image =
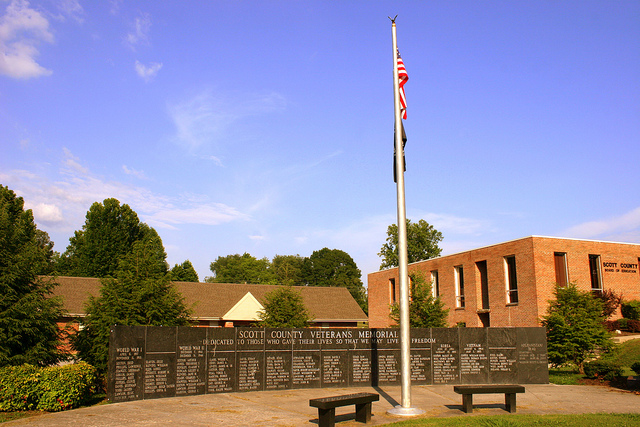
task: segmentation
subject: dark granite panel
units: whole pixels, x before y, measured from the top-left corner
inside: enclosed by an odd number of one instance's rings
[[[539,383],[544,384],[549,382],[548,362],[546,340],[546,332],[545,328],[539,328],[531,327],[529,328],[517,328],[518,364],[518,382],[524,384],[528,383],[530,384]]]
[[[217,393],[237,391],[236,386],[236,353],[232,351],[210,351],[207,355],[207,393]]]
[[[262,351],[255,350],[257,351],[238,351],[236,354],[236,373],[237,377],[236,388],[237,391],[251,391],[264,390],[265,353]]]
[[[320,350],[312,350],[308,351],[294,351],[292,361],[292,388],[319,388],[321,385],[321,354]]]
[[[196,395],[205,393],[207,377],[206,373],[207,369],[206,362],[206,350],[207,328],[178,327],[177,332],[176,384],[176,395]]]
[[[377,378],[377,360],[373,362],[372,350],[366,349],[364,350],[354,350],[350,351],[350,356],[351,360],[350,367],[350,385],[355,386],[367,386],[372,384],[373,378]]]
[[[431,361],[431,349],[411,349],[411,384],[420,385],[432,384]]]
[[[119,402],[143,399],[143,393],[144,356],[145,338],[145,327],[112,326],[110,334],[108,369],[108,399],[113,402]]]
[[[433,384],[459,384],[460,380],[459,351],[459,332],[460,328],[432,328],[432,337],[435,341],[432,345],[432,372]]]
[[[290,389],[292,382],[292,351],[281,351],[267,350],[265,353],[265,390],[269,390]]]
[[[167,353],[176,352],[177,327],[147,326],[146,329],[146,353]]]
[[[321,354],[321,359],[322,387],[344,387],[348,385],[349,379],[350,361],[349,352],[342,350],[323,350]]]
[[[462,384],[484,384],[488,383],[489,366],[488,335],[488,328],[460,328],[460,380]]]
[[[379,385],[401,385],[401,358],[399,349],[379,349],[377,352],[377,381]]]
[[[516,328],[489,328],[488,333],[489,357],[489,383],[499,384],[514,383],[518,382],[517,355],[517,332]]]
[[[144,390],[144,399],[162,398],[175,396],[176,392],[176,353],[175,352],[162,352],[146,353],[144,368],[144,378],[143,382]]]

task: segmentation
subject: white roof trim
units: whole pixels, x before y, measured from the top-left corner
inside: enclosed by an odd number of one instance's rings
[[[222,316],[222,319],[227,320],[240,321],[238,320],[255,321],[259,321],[259,314],[264,308],[256,298],[248,291],[229,311]]]

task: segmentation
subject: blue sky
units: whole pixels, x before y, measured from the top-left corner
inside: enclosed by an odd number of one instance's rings
[[[346,250],[365,275],[380,268],[378,253],[385,240],[387,226],[396,221],[396,189],[392,179],[393,97],[391,26],[388,16],[398,15],[398,45],[410,78],[405,87],[408,105],[406,194],[407,216],[414,221],[425,219],[443,233],[444,255],[530,235],[544,235],[640,243],[640,2],[634,1],[237,1],[158,2],[154,1],[0,0],[0,181],[24,198],[39,227],[48,232],[61,253],[93,202],[113,197],[129,205],[162,236],[170,265],[191,259],[201,279],[210,274],[209,264],[219,256],[247,252],[258,258],[292,254],[306,256],[324,247]]]

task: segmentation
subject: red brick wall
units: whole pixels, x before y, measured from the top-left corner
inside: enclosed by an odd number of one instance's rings
[[[420,271],[430,281],[432,270],[439,270],[440,298],[450,310],[448,320],[451,326],[463,321],[469,327],[483,326],[477,311],[482,308],[480,273],[475,262],[487,260],[487,269],[491,326],[537,326],[541,317],[545,315],[548,302],[552,298],[555,285],[555,275],[554,252],[566,253],[569,281],[576,282],[581,289],[590,290],[589,254],[601,255],[601,263],[616,263],[618,271],[608,271],[602,266],[603,289],[611,289],[629,299],[640,299],[640,270],[638,266],[640,255],[640,245],[531,236],[521,239],[416,263],[409,265],[409,272]],[[390,300],[389,281],[395,279],[397,300],[399,291],[398,272],[396,268],[368,274],[369,308],[369,326],[375,328],[391,326],[391,321],[388,316]],[[507,304],[507,285],[504,260],[505,256],[515,256],[518,288],[518,304]],[[455,268],[458,264],[464,267],[465,295],[465,308],[455,308]],[[629,272],[622,272],[622,264],[636,264],[635,268],[626,268]]]

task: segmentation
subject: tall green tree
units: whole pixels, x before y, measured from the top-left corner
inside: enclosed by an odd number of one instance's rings
[[[548,359],[553,365],[560,366],[570,363],[576,364],[580,373],[584,373],[584,362],[598,352],[610,350],[612,346],[611,337],[604,325],[603,302],[587,291],[580,291],[574,282],[564,287],[556,286],[554,293],[554,300],[549,301],[548,313],[543,318],[541,323],[547,330]]]
[[[275,283],[290,286],[301,286],[306,284],[304,272],[305,264],[305,258],[298,255],[275,255],[271,263],[271,269],[275,277]]]
[[[437,245],[443,238],[442,233],[436,230],[432,225],[421,219],[416,223],[412,223],[410,219],[406,219],[408,262],[411,263],[428,259],[440,256],[442,249]],[[378,255],[382,258],[381,270],[388,268],[399,266],[398,255],[398,226],[395,224],[388,226],[386,243],[384,243]]]
[[[302,296],[291,287],[283,286],[276,289],[265,296],[264,310],[259,314],[260,320],[257,324],[262,327],[281,328],[302,328],[308,326],[309,318],[309,313],[304,304]]]
[[[170,276],[172,281],[193,282],[200,282],[196,271],[192,264],[188,259],[181,264],[176,264],[170,271]]]
[[[134,243],[142,239],[149,233],[156,233],[153,229],[140,221],[136,213],[126,204],[121,205],[117,199],[109,198],[100,203],[95,201],[87,213],[85,223],[82,228],[74,233],[67,248],[60,261],[59,272],[62,274],[83,277],[96,277],[100,278],[114,276],[120,258],[128,254],[132,249]]]
[[[210,269],[213,273],[213,276],[206,279],[207,282],[216,283],[235,283],[266,284],[273,283],[274,276],[270,268],[270,261],[266,258],[258,259],[245,252],[242,256],[238,254],[219,257],[210,264]]]
[[[51,296],[55,283],[36,276],[50,268],[52,246],[45,232],[41,232],[36,228],[31,210],[24,210],[24,201],[8,188],[0,184],[0,366],[21,364],[48,365],[59,361],[65,356],[60,350],[60,331],[55,322],[63,315],[62,302],[58,299]]]
[[[106,372],[108,359],[108,344],[111,325],[144,325],[185,326],[189,324],[190,310],[185,305],[183,297],[172,284],[164,263],[157,261],[164,251],[160,240],[151,233],[143,239],[134,243],[132,251],[121,258],[113,278],[106,278],[101,281],[102,285],[99,297],[90,297],[86,307],[86,316],[82,322],[84,327],[78,332],[73,341],[73,346],[79,353],[80,358],[95,366],[102,373]]]
[[[306,262],[306,271],[307,285],[312,286],[339,287],[346,287],[365,313],[367,313],[367,300],[366,291],[361,280],[361,272],[354,261],[351,256],[342,250],[325,248],[313,252]]]
[[[417,328],[442,327],[448,327],[447,320],[449,310],[445,306],[443,302],[438,298],[434,298],[432,292],[432,284],[425,279],[423,275],[419,273],[411,274],[411,298],[409,304],[409,308],[410,326]],[[397,302],[391,306],[390,316],[398,325],[400,320],[399,304]]]

